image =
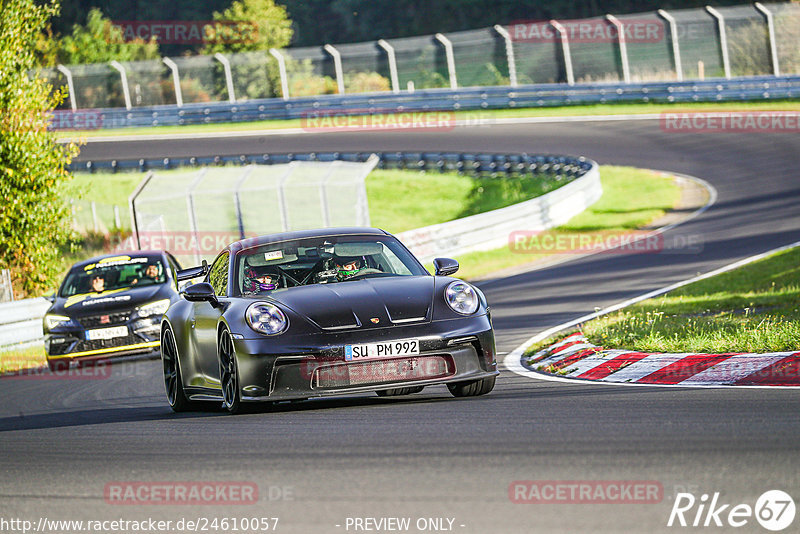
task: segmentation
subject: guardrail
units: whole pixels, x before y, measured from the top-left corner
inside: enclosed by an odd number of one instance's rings
[[[42,343],[43,333],[43,327],[42,322],[44,314],[51,304],[48,300],[41,298],[34,298],[0,304],[0,350],[7,350],[15,348],[22,348]]]
[[[404,169],[441,172],[455,172],[475,175],[492,174],[543,174],[562,175],[573,178],[589,170],[591,166],[590,161],[582,157],[547,155],[443,152],[375,152],[379,160],[377,168]],[[337,161],[364,162],[374,153],[370,152],[310,152],[306,153],[273,153],[174,158],[158,158],[115,160],[92,160],[70,163],[69,170],[77,172],[111,172],[165,170],[174,168],[215,165],[282,164],[298,161]]]
[[[597,163],[586,159],[591,166],[582,176],[542,196],[506,207],[435,225],[399,233],[397,237],[423,262],[432,261],[435,257],[460,255],[468,252],[490,250],[502,247],[508,243],[509,236],[514,230],[541,231],[563,224],[598,200],[603,193]]]
[[[128,109],[115,108],[71,111],[59,111],[59,122],[70,125],[91,123],[93,128],[115,128],[240,122],[282,119],[302,119],[310,122],[302,125],[311,131],[319,129],[314,124],[319,117],[342,115],[372,115],[386,113],[481,110],[508,108],[528,108],[599,103],[662,102],[671,103],[774,100],[800,97],[800,76],[759,76],[731,79],[709,79],[702,81],[630,83],[594,83],[522,85],[517,87],[493,86],[456,89],[435,89],[419,90],[412,93],[368,93],[320,96],[287,100],[277,98],[254,100],[238,103],[223,102],[145,107]],[[83,117],[80,121],[66,120],[71,113]]]

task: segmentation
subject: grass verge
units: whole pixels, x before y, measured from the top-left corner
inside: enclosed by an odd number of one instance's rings
[[[777,254],[727,273],[694,283],[659,297],[647,300],[615,313],[590,321],[581,327],[589,342],[602,347],[635,351],[681,353],[780,352],[800,350],[800,247]],[[527,357],[556,340],[549,338],[526,351]],[[562,338],[570,332],[562,332],[557,338]]]
[[[0,352],[0,373],[5,373],[30,368],[35,368],[46,365],[46,361],[43,347],[28,347]]]
[[[604,104],[489,110],[461,111],[454,112],[455,119],[469,122],[505,118],[581,116],[635,114],[648,114],[679,111],[710,112],[741,111],[793,111],[800,110],[800,102],[793,100],[776,100],[778,101],[686,103],[673,104],[661,103],[634,103]],[[309,126],[301,119],[288,120],[267,120],[263,121],[177,126],[163,126],[77,131],[65,131],[58,134],[60,139],[78,139],[82,138],[135,135],[148,135],[188,133],[237,132],[302,128]],[[373,122],[380,122],[380,116]]]
[[[782,252],[736,270],[697,282],[663,296],[648,300],[621,311],[587,323],[582,330],[593,343],[603,346],[649,352],[701,352],[705,353],[746,352],[775,352],[800,350],[800,248]]]
[[[611,234],[620,235],[632,232],[653,222],[675,206],[680,198],[680,189],[671,178],[652,171],[627,167],[611,166],[600,166],[600,173],[604,191],[600,200],[564,225],[537,235],[540,240],[563,237],[569,242],[578,241],[582,236],[591,237],[601,234]],[[470,279],[481,278],[493,272],[538,262],[551,261],[555,258],[576,252],[571,250],[560,250],[553,252],[518,251],[508,246],[494,250],[469,253],[457,258],[461,265],[458,276]],[[522,224],[519,230],[526,230]]]

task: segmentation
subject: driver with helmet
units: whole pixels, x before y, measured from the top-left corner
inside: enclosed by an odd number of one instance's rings
[[[253,267],[246,267],[243,288],[244,292],[248,294],[256,294],[274,290],[278,288],[279,279],[277,275],[271,272],[259,270]]]

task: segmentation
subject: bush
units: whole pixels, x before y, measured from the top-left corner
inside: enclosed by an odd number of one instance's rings
[[[21,297],[38,292],[54,284],[58,272],[60,255],[57,247],[66,242],[69,236],[69,213],[59,194],[62,184],[70,177],[65,165],[78,153],[75,145],[59,145],[53,132],[48,131],[48,114],[64,95],[60,93],[51,94],[51,86],[37,77],[30,77],[28,73],[38,68],[36,45],[38,35],[45,27],[49,18],[58,12],[58,4],[53,0],[37,5],[36,0],[6,0],[0,13],[0,118],[0,197],[3,203],[0,207],[0,268],[10,268],[16,296]]]

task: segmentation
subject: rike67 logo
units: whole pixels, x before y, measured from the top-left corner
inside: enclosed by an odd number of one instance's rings
[[[792,525],[796,512],[795,502],[789,494],[780,490],[769,490],[757,498],[754,507],[746,503],[735,504],[725,503],[720,499],[720,493],[716,492],[711,496],[704,494],[698,499],[691,493],[677,493],[667,524],[668,527],[676,526],[685,527],[729,527],[738,528],[750,524],[753,518],[764,528],[771,531],[781,531]]]

